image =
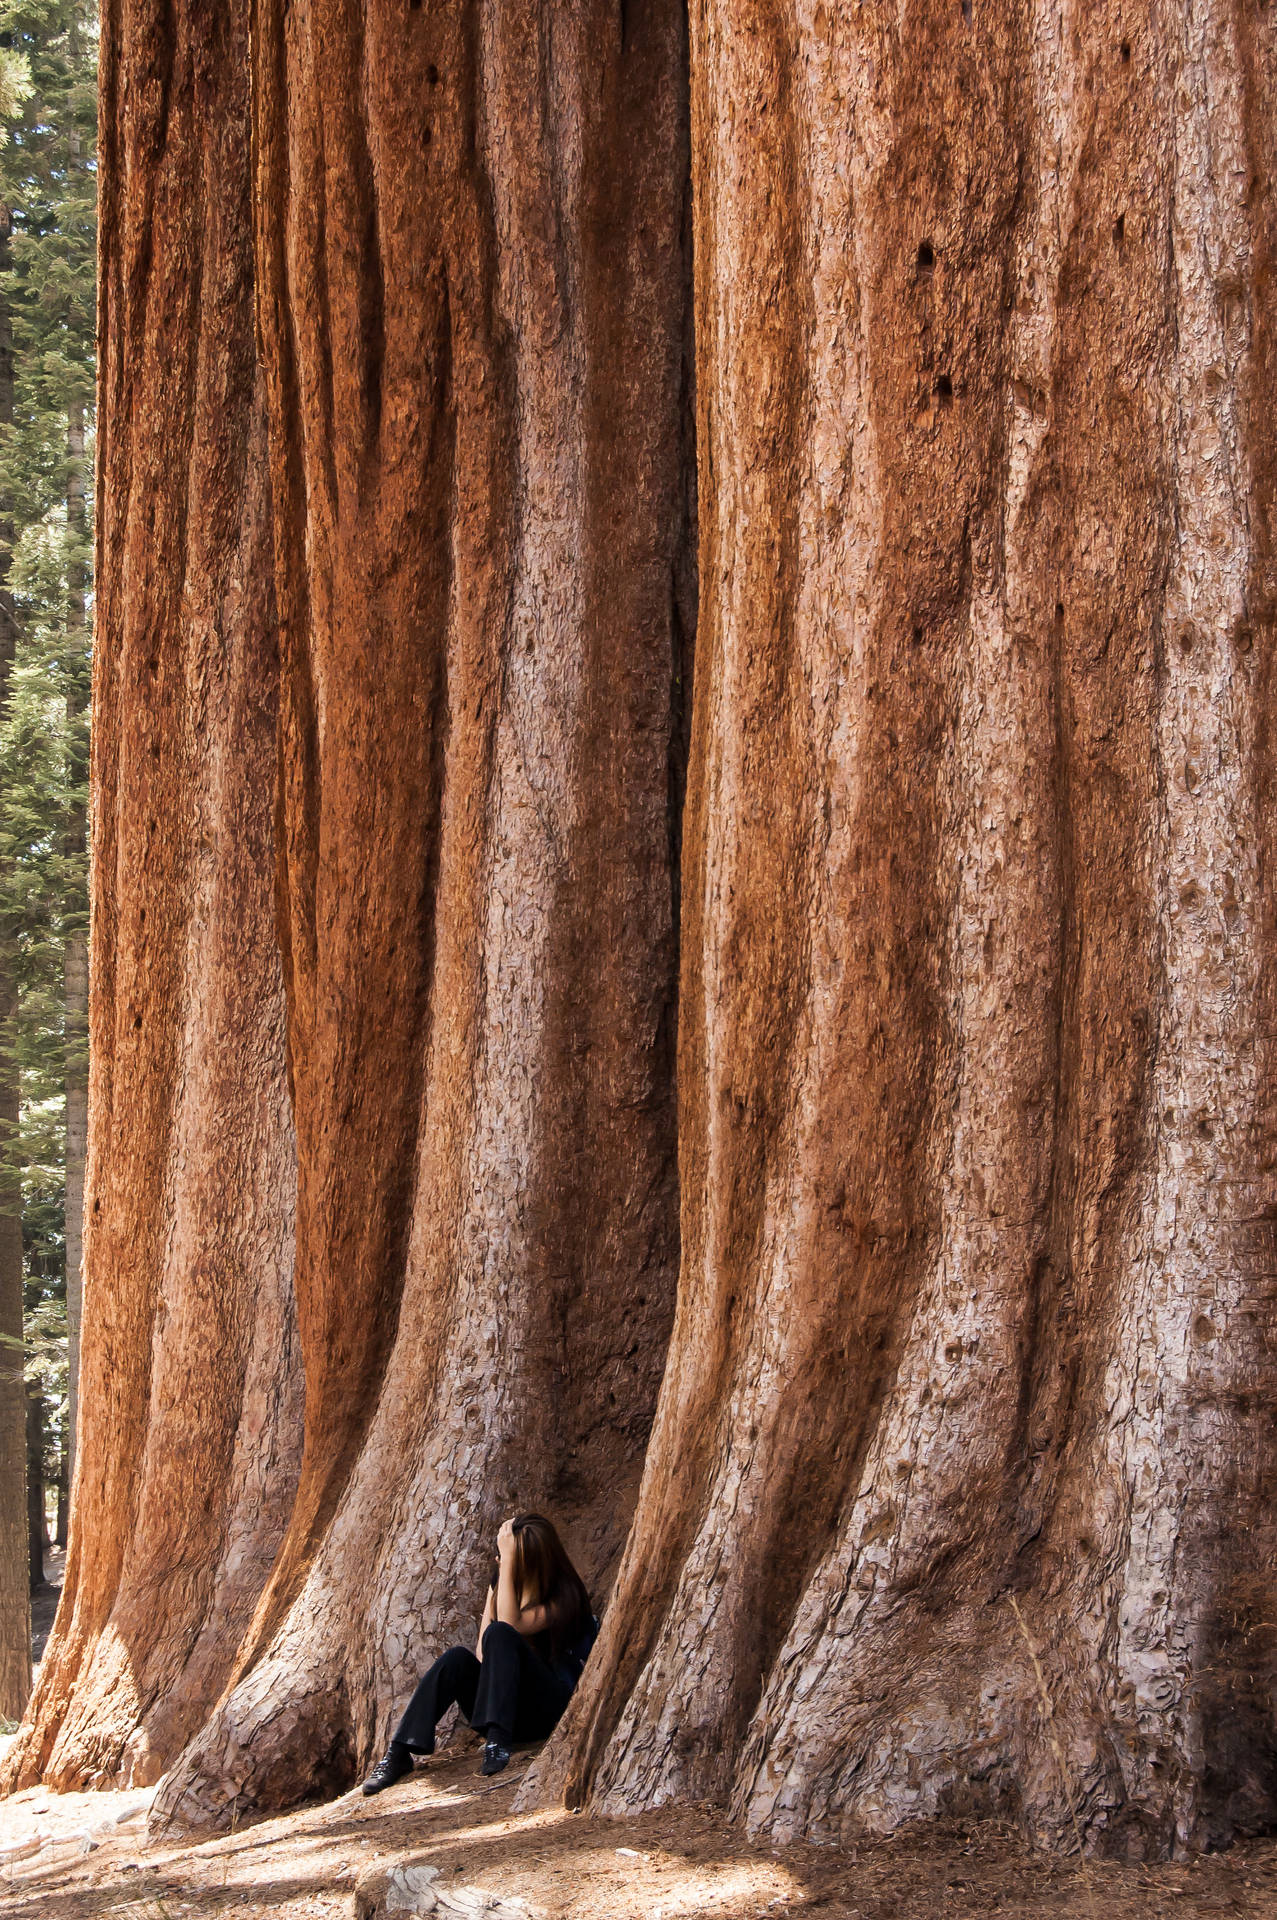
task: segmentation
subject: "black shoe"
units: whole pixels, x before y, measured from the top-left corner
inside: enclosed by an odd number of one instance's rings
[[[480,1770],[482,1775],[489,1776],[497,1774],[507,1766],[511,1758],[511,1749],[499,1740],[490,1738],[485,1744],[484,1755]]]
[[[409,1750],[393,1743],[383,1758],[373,1770],[363,1784],[362,1791],[365,1796],[375,1795],[391,1786],[412,1770],[412,1758]]]

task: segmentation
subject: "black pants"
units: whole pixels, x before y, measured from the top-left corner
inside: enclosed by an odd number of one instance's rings
[[[549,1663],[514,1627],[495,1621],[484,1631],[482,1663],[466,1647],[452,1647],[435,1661],[418,1685],[394,1735],[395,1742],[423,1754],[433,1753],[436,1725],[454,1701],[474,1729],[507,1745],[546,1738],[554,1728],[575,1688],[569,1675]]]

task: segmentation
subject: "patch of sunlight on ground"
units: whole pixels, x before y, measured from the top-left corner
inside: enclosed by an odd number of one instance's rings
[[[654,1853],[631,1847],[573,1848],[570,1855],[570,1874],[591,1885],[599,1913],[611,1910],[610,1894],[618,1899],[617,1914],[642,1914],[644,1920],[699,1920],[699,1916],[744,1912],[757,1916],[770,1907],[779,1910],[804,1896],[803,1884],[780,1863],[770,1860],[684,1862],[662,1849]]]

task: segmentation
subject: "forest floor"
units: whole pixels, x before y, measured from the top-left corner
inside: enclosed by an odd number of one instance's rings
[[[518,1754],[508,1773],[492,1783],[476,1775],[476,1750],[440,1755],[390,1792],[367,1800],[358,1791],[211,1839],[146,1842],[145,1816],[152,1792],[56,1795],[34,1788],[0,1805],[0,1914],[11,1920],[257,1920],[368,1920],[413,1910],[514,1920],[747,1920],[777,1915],[820,1915],[822,1920],[986,1920],[1155,1920],[1214,1915],[1270,1920],[1277,1914],[1277,1840],[1247,1842],[1224,1854],[1168,1866],[1063,1862],[1032,1851],[999,1824],[947,1825],[847,1852],[807,1847],[757,1848],[708,1807],[668,1809],[621,1822],[557,1811],[516,1814],[511,1806],[528,1757]],[[396,1887],[425,1886],[416,1907],[397,1906]],[[40,1851],[18,1860],[11,1850],[40,1836]]]

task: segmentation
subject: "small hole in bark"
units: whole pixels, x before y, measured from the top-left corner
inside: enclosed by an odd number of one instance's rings
[[[431,143],[432,133],[430,127],[425,127],[422,134],[423,144],[427,146]]]
[[[971,24],[973,15],[973,0],[961,0],[961,11],[963,20],[968,26]]]
[[[961,1359],[963,1350],[961,1341],[954,1341],[947,1344],[944,1350],[946,1360],[954,1364]]]
[[[1249,626],[1244,620],[1239,620],[1234,627],[1233,636],[1234,643],[1239,653],[1245,655],[1251,652],[1253,644],[1253,637]]]
[[[153,675],[158,669],[158,657],[149,657],[146,663],[147,668]]]
[[[423,0],[409,0],[410,8],[413,10],[419,10]]]
[[[1200,1314],[1194,1322],[1193,1333],[1195,1341],[1200,1344],[1205,1344],[1214,1338],[1216,1331],[1213,1324],[1207,1316]]]
[[[1129,40],[1123,40],[1120,47],[1120,58],[1123,64],[1129,63],[1131,58],[1131,48]]]
[[[1191,629],[1184,629],[1179,636],[1179,645],[1182,654],[1186,656],[1192,653],[1194,642],[1194,636]]]
[[[141,1030],[143,1023],[143,1017],[141,1013],[135,1015],[133,1024],[135,1030]]]
[[[942,407],[947,407],[952,404],[953,396],[953,388],[951,379],[947,375],[943,375],[936,381],[935,394],[938,404]]]
[[[1077,1543],[1078,1549],[1082,1554],[1088,1554],[1091,1552],[1092,1544],[1088,1537],[1080,1537]]]
[[[924,240],[918,244],[917,253],[917,266],[920,273],[928,273],[934,268],[935,258],[933,246],[929,241]]]
[[[93,1205],[93,1211],[96,1215],[100,1210],[100,1200],[95,1198]]]
[[[437,66],[432,62],[427,69],[427,79],[428,83],[431,87],[438,85],[440,76]]]
[[[1124,214],[1118,216],[1113,228],[1113,235],[1114,243],[1119,246],[1123,245],[1125,234],[1125,223]]]
[[[1064,603],[1060,602],[1056,602],[1054,617],[1057,625],[1062,625],[1064,621],[1065,613]]]
[[[912,631],[912,644],[916,647],[922,643],[924,636],[924,632],[923,628],[919,626],[915,626]]]

